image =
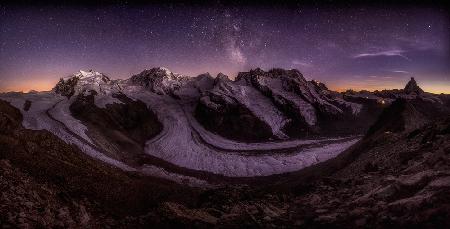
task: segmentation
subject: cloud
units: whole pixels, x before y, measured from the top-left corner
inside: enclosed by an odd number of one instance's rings
[[[292,64],[294,65],[298,65],[304,67],[310,67],[314,66],[310,63],[298,60],[292,60]]]
[[[409,74],[409,72],[408,71],[398,70],[394,70],[390,72],[396,73]]]
[[[411,61],[409,58],[404,55],[405,51],[403,50],[393,49],[395,50],[389,50],[380,52],[370,53],[364,53],[358,54],[353,56],[353,58],[360,58],[369,57],[373,57],[388,56],[386,57],[397,56],[403,58],[409,61]]]

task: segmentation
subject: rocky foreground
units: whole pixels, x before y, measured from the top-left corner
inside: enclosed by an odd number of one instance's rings
[[[363,139],[338,157],[293,173],[266,177],[263,182],[245,185],[229,185],[206,189],[190,188],[171,182],[121,170],[85,155],[77,147],[67,144],[46,130],[27,130],[22,127],[22,114],[6,102],[0,102],[0,220],[1,226],[22,228],[47,227],[142,228],[151,226],[166,227],[174,226],[217,227],[327,227],[392,227],[396,226],[440,228],[450,227],[450,119],[444,117],[433,121],[411,101],[398,100],[385,110]]]

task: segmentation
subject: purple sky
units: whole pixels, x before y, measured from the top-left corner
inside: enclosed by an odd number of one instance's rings
[[[258,67],[265,69],[275,67],[299,69],[307,79],[315,79],[325,82],[331,89],[378,89],[403,87],[410,77],[415,77],[420,85],[427,91],[450,93],[450,22],[448,12],[437,7],[427,7],[410,5],[386,7],[365,6],[343,7],[300,5],[294,7],[249,5],[240,7],[219,5],[199,6],[173,4],[169,5],[111,5],[103,7],[97,6],[20,6],[6,5],[0,6],[0,91],[21,90],[48,90],[61,78],[82,69],[92,69],[105,73],[113,78],[127,78],[147,68],[164,66],[175,72],[194,76],[206,72],[213,74],[222,72],[233,77],[239,72]]]

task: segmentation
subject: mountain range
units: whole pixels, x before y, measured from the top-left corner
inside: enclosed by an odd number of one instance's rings
[[[199,227],[234,227],[267,225],[273,227],[371,226],[375,227],[419,225],[428,226],[448,226],[450,174],[449,161],[450,95],[423,92],[413,77],[402,90],[332,92],[323,82],[306,80],[298,70],[273,69],[266,71],[258,68],[239,73],[234,81],[222,73],[214,77],[207,73],[194,77],[174,73],[165,68],[153,68],[124,79],[114,80],[104,74],[91,70],[78,72],[62,79],[48,92],[0,93],[0,134],[2,185],[3,189],[0,224],[57,227],[143,227],[154,225],[165,227],[187,225]]]

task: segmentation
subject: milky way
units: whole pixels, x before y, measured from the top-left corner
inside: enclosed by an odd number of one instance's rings
[[[299,69],[307,79],[315,79],[326,82],[331,88],[341,90],[346,88],[367,89],[400,88],[411,77],[415,77],[427,91],[450,93],[450,57],[449,53],[450,27],[448,12],[438,7],[424,7],[411,5],[387,7],[358,5],[350,8],[326,6],[298,5],[294,7],[265,5],[227,6],[219,5],[198,6],[171,4],[167,5],[151,5],[67,6],[23,6],[1,5],[0,26],[0,91],[36,89],[40,90],[49,89],[60,78],[82,69],[94,69],[105,73],[114,78],[127,78],[147,68],[164,65],[173,71],[193,76],[206,72],[213,74],[223,72],[233,77],[240,71],[245,71],[257,67],[268,69],[275,67]]]

